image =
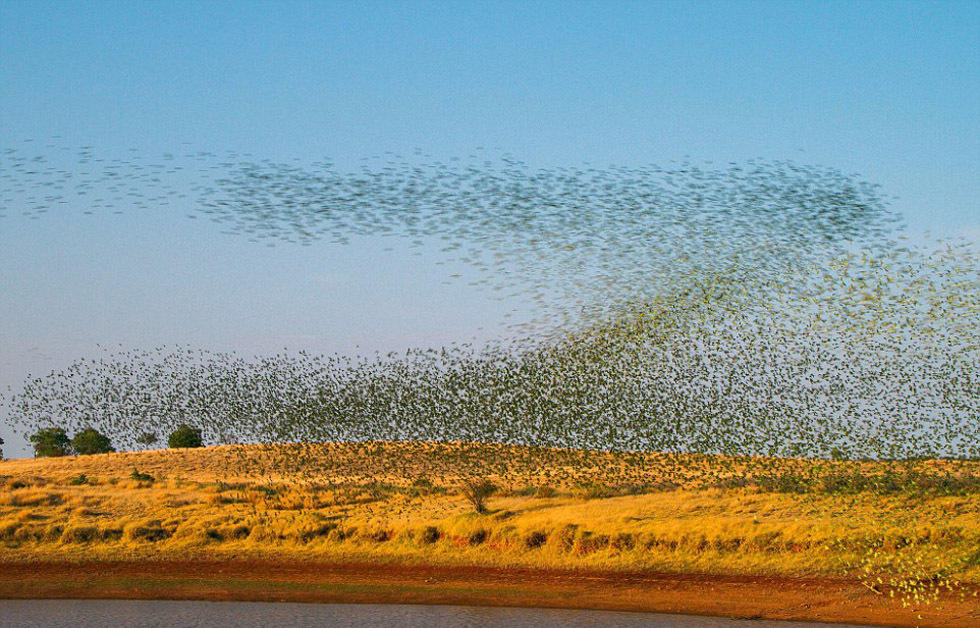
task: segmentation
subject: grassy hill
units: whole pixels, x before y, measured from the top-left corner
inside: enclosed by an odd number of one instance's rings
[[[946,582],[980,583],[980,463],[960,461],[862,462],[758,459],[659,454],[625,454],[464,443],[437,444],[384,442],[311,445],[245,445],[0,462],[0,562],[231,558],[316,561],[360,560],[407,564],[469,565],[798,576],[843,576],[863,579],[872,587],[907,588],[922,596],[941,589]],[[482,478],[500,487],[487,501],[488,511],[479,515],[459,489],[466,478]]]

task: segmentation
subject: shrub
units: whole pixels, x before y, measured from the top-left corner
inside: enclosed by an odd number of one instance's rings
[[[525,544],[528,549],[532,549],[540,547],[547,541],[547,536],[544,532],[538,531],[533,531],[525,537]]]
[[[477,513],[487,513],[485,501],[497,491],[497,487],[487,479],[477,479],[473,478],[465,481],[462,487],[462,493],[473,506]]]
[[[142,432],[137,436],[136,441],[139,444],[148,447],[158,442],[158,437],[155,433],[151,432]]]
[[[636,545],[636,535],[625,533],[619,533],[611,542],[611,547],[621,551],[634,549]]]
[[[596,534],[587,531],[583,531],[576,540],[574,550],[578,555],[583,555],[605,549],[609,546],[609,536],[604,534]]]
[[[468,540],[470,545],[476,546],[481,544],[487,540],[489,533],[485,530],[480,529],[474,532],[470,535]]]
[[[34,447],[35,457],[61,457],[69,454],[71,445],[67,435],[64,429],[55,427],[41,429],[29,438]]]
[[[173,535],[173,531],[162,527],[159,521],[150,521],[142,524],[129,524],[124,529],[124,536],[133,541],[137,541],[156,542],[165,540],[169,538]]]
[[[558,493],[555,489],[549,486],[536,486],[530,485],[513,491],[513,495],[527,497],[547,498],[553,497]]]
[[[441,535],[437,527],[433,526],[427,526],[422,533],[422,541],[426,544],[431,544],[437,542]]]
[[[131,479],[139,481],[153,482],[155,479],[154,477],[148,474],[139,472],[134,466],[134,468],[130,476]]]
[[[73,448],[76,453],[80,455],[86,455],[115,452],[115,450],[112,446],[109,438],[92,428],[86,428],[75,435],[71,442]]]
[[[557,534],[557,541],[560,548],[564,551],[570,551],[573,549],[578,533],[578,524],[566,524]]]
[[[614,496],[615,492],[612,487],[601,484],[588,483],[577,486],[572,493],[581,498],[588,499],[601,499]]]
[[[386,542],[391,539],[391,532],[387,530],[381,529],[382,530],[377,530],[370,534],[370,538],[375,541],[380,543],[382,542]]]
[[[97,527],[92,525],[78,525],[67,527],[62,534],[61,540],[65,543],[88,543],[96,539],[99,535],[99,531]]]
[[[90,483],[86,475],[87,474],[82,473],[69,479],[68,484],[71,485],[84,485]]]
[[[168,447],[173,448],[195,448],[203,446],[202,434],[200,429],[191,427],[187,425],[180,425],[175,431],[171,433],[168,439]]]
[[[249,536],[251,532],[251,528],[249,526],[242,524],[238,524],[231,528],[228,532],[227,536],[232,539],[236,540],[240,540],[245,539]]]

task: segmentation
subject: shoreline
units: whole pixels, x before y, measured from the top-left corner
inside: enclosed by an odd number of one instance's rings
[[[908,608],[851,580],[835,579],[546,569],[350,563],[281,562],[245,560],[225,561],[176,561],[47,563],[5,563],[0,570],[0,599],[144,599],[334,603],[383,603],[556,608],[649,612],[756,619],[844,623],[882,626],[964,628],[980,624],[980,604],[977,597],[952,595],[917,609]]]

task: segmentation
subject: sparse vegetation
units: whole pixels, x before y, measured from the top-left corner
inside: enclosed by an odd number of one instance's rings
[[[965,461],[900,461],[761,460],[653,454],[625,458],[617,454],[472,444],[353,443],[328,445],[236,446],[114,454],[110,456],[8,461],[0,468],[0,560],[111,559],[120,555],[183,558],[234,556],[310,557],[404,561],[436,560],[458,564],[771,574],[848,575],[899,599],[941,599],[965,583],[980,583],[980,492],[969,490],[922,490],[908,483],[903,490],[874,491],[876,479],[844,491],[831,481],[803,494],[755,480],[756,470],[783,467],[802,478],[862,474],[871,479],[910,472],[920,485],[955,477],[967,487],[980,475],[980,463]],[[494,510],[478,517],[461,477],[478,477],[480,486],[494,485]],[[644,486],[644,490],[579,491],[581,486]],[[721,488],[719,477],[749,478],[748,482]],[[552,488],[545,500],[527,486]],[[275,478],[262,471],[267,468],[280,469]],[[907,516],[912,503],[917,516]]]

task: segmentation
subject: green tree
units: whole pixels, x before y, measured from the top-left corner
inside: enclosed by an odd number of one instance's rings
[[[67,435],[64,429],[56,427],[42,428],[28,438],[34,447],[35,457],[59,457],[69,455],[71,448],[71,444]]]
[[[0,439],[0,460],[3,460],[2,444],[3,446],[4,442],[4,441],[1,437]]]
[[[73,448],[76,453],[80,455],[84,455],[115,452],[109,438],[96,430],[92,428],[86,428],[75,435],[71,442]]]
[[[203,446],[202,434],[200,428],[194,428],[187,425],[180,425],[175,431],[171,433],[168,439],[168,446],[171,448],[194,448]]]

